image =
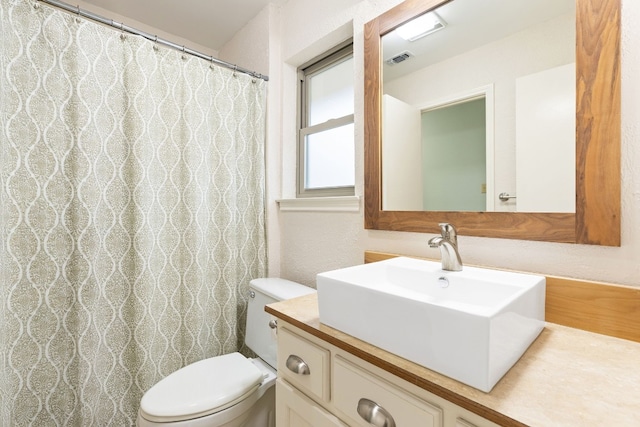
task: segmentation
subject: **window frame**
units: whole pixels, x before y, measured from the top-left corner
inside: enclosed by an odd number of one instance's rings
[[[343,61],[353,58],[353,40],[348,40],[320,56],[304,64],[298,68],[298,98],[297,145],[297,165],[296,198],[321,197],[350,196],[355,195],[355,185],[306,189],[305,185],[306,161],[306,136],[337,128],[354,123],[354,113],[310,126],[307,125],[308,115],[309,85],[305,84],[306,80]],[[355,149],[355,128],[354,130],[354,151]]]

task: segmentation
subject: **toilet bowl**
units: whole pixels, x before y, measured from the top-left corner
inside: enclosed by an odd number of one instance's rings
[[[245,343],[260,357],[249,359],[237,352],[198,361],[176,371],[159,382],[146,392],[141,401],[137,422],[138,427],[274,427],[276,364],[277,345],[274,332],[268,324],[272,318],[264,310],[265,304],[292,298],[315,292],[315,290],[285,279],[270,278],[251,280]]]

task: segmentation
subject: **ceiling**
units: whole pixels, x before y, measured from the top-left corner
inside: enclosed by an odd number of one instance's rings
[[[122,16],[128,17],[139,22],[193,42],[216,51],[220,50],[232,37],[270,3],[283,4],[288,0],[136,0],[85,0],[85,2]]]
[[[446,59],[518,32],[530,26],[570,13],[575,16],[575,0],[454,0],[436,9],[437,14],[448,24],[444,29],[412,42],[403,41],[395,32],[391,32],[383,37],[383,57],[384,61],[408,51],[413,57],[406,61],[395,65],[384,64],[384,78],[387,82]]]

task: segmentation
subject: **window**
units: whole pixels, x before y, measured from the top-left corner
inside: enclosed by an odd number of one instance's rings
[[[298,197],[335,196],[354,195],[355,173],[354,122],[354,72],[352,43],[347,46],[341,47],[299,69],[300,87],[300,106],[298,144]]]

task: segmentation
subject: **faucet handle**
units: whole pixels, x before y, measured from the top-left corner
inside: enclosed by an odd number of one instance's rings
[[[440,228],[442,237],[457,246],[457,231],[455,227],[451,224],[447,223],[439,223]]]

